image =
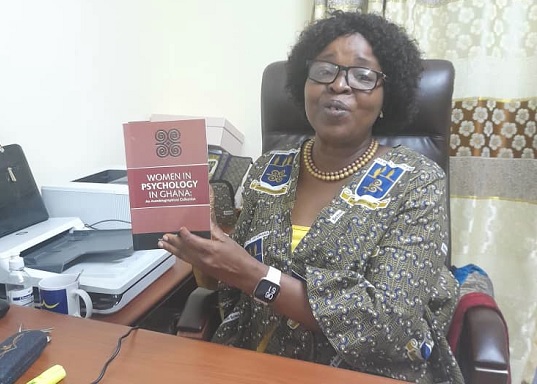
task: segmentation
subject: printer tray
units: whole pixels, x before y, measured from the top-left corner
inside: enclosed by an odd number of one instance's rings
[[[59,273],[77,263],[82,261],[86,257],[98,255],[108,255],[112,258],[132,256],[133,250],[132,233],[130,229],[115,229],[113,230],[77,230],[61,234],[22,253],[26,267],[52,272]]]

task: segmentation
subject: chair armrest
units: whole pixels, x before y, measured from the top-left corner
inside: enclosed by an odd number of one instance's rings
[[[176,325],[177,335],[185,337],[205,340],[209,340],[214,332],[219,323],[217,296],[217,292],[206,288],[199,287],[190,293],[183,310]]]
[[[495,384],[505,384],[509,382],[510,368],[508,338],[507,330],[504,321],[499,313],[491,308],[483,307],[476,307],[468,310],[465,317],[459,349],[462,358],[459,358],[459,362],[467,383],[474,384],[478,383]]]

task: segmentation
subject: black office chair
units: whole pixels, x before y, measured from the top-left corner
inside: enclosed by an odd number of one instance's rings
[[[387,118],[382,119],[375,129],[374,134],[382,144],[390,146],[401,144],[420,152],[438,163],[449,177],[449,144],[451,117],[451,103],[454,79],[454,68],[448,60],[423,60],[424,71],[420,81],[418,101],[419,111],[413,123],[405,127]],[[456,354],[467,383],[504,384],[508,382],[509,362],[508,339],[504,323],[498,312],[485,308],[472,308],[466,313],[458,349]],[[290,99],[285,89],[286,78],[285,61],[269,64],[263,74],[261,98],[262,147],[264,152],[273,149],[280,148],[291,142],[297,142],[313,135],[313,130],[304,115]],[[192,332],[203,328],[198,315],[209,307],[214,306],[215,296],[211,296],[213,303],[201,300],[212,293],[206,290],[198,290],[191,297],[179,324],[179,330],[184,335],[192,336]],[[451,266],[450,253],[446,265]],[[198,314],[195,313],[194,307],[198,308]]]

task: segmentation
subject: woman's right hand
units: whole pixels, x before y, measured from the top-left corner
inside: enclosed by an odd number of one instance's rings
[[[191,233],[187,228],[181,228],[177,235],[167,233],[157,245],[180,258],[189,263],[197,270],[216,279],[247,292],[251,293],[260,279],[266,274],[268,267],[255,259],[241,246],[234,241],[227,235],[211,219],[211,239],[206,239]]]

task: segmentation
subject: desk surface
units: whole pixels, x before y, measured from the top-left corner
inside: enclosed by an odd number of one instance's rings
[[[102,381],[103,384],[146,383],[215,383],[219,384],[282,383],[298,384],[307,383],[355,383],[366,384],[401,383],[394,380],[316,364],[268,355],[250,351],[138,329],[124,339],[120,353],[110,365]],[[55,364],[61,364],[68,374],[61,384],[80,384],[89,383],[97,378],[105,362],[115,349],[119,337],[127,332],[130,328],[125,326],[88,319],[75,318],[42,310],[12,306],[6,316],[0,320],[0,339],[2,340],[16,332],[21,322],[26,329],[38,329],[48,327],[55,327],[51,335],[52,339],[39,358],[16,383],[23,384]]]
[[[161,276],[139,294],[121,310],[115,313],[106,315],[100,314],[95,314],[91,317],[94,319],[112,323],[124,325],[132,325],[145,314],[155,307],[159,303],[175,288],[184,281],[191,274],[192,270],[191,265],[181,260],[177,259],[175,264]]]

